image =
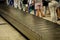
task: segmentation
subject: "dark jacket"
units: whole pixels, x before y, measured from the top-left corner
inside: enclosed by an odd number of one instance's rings
[[[49,1],[43,0],[42,3],[43,1],[43,6],[48,6]]]
[[[23,0],[23,4],[27,4],[28,0]]]

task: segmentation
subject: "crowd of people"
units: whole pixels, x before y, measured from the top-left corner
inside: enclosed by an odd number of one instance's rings
[[[57,21],[57,14],[59,10],[57,11],[56,12],[57,8],[60,9],[59,0],[19,0],[21,1],[16,1],[18,4],[18,6],[15,2],[14,5],[17,5],[20,10],[22,10],[26,12],[31,13],[33,11],[34,11],[34,15],[38,16],[39,17],[45,17],[46,15],[46,14],[50,14],[51,18],[52,21],[55,22]],[[12,3],[12,2],[11,1],[11,3]],[[47,12],[48,12],[49,13],[47,13]]]

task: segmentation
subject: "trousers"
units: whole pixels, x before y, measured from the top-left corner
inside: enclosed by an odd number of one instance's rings
[[[56,8],[58,7],[49,7],[51,18],[52,22],[57,22],[57,17]]]

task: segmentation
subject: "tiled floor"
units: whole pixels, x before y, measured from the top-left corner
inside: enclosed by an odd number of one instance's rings
[[[0,40],[26,40],[24,37],[13,28],[5,21],[0,17]]]

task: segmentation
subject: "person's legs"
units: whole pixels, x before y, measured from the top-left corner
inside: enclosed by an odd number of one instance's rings
[[[57,22],[57,15],[56,11],[57,7],[54,7],[54,12],[55,20],[53,21]]]
[[[9,0],[6,0],[6,4],[9,5]]]
[[[17,8],[17,0],[14,0],[14,7]]]
[[[43,6],[43,12],[46,17],[47,7],[45,6]]]
[[[36,9],[36,16],[39,16],[39,11],[40,10]]]
[[[47,14],[48,6],[45,6],[45,17]]]
[[[28,13],[30,13],[30,9],[31,7],[28,3]]]
[[[39,17],[42,17],[42,13],[40,8],[39,11]]]
[[[20,1],[20,5],[19,9],[23,11],[23,5],[22,1]]]
[[[17,4],[18,2],[18,7],[21,11],[21,5],[19,4],[21,4],[20,0],[16,0],[18,1]]]
[[[34,15],[36,15],[36,11],[35,6],[34,4]]]
[[[36,9],[34,9],[34,15],[36,15]]]
[[[36,14],[36,16],[41,17],[42,17],[42,14],[41,9],[37,9]]]
[[[45,6],[43,6],[43,12],[45,16]]]
[[[23,4],[23,11],[25,11],[25,4]]]
[[[54,7],[50,7],[49,10],[50,8],[50,13],[52,22],[55,22],[55,24],[57,20],[57,16],[56,11]]]

